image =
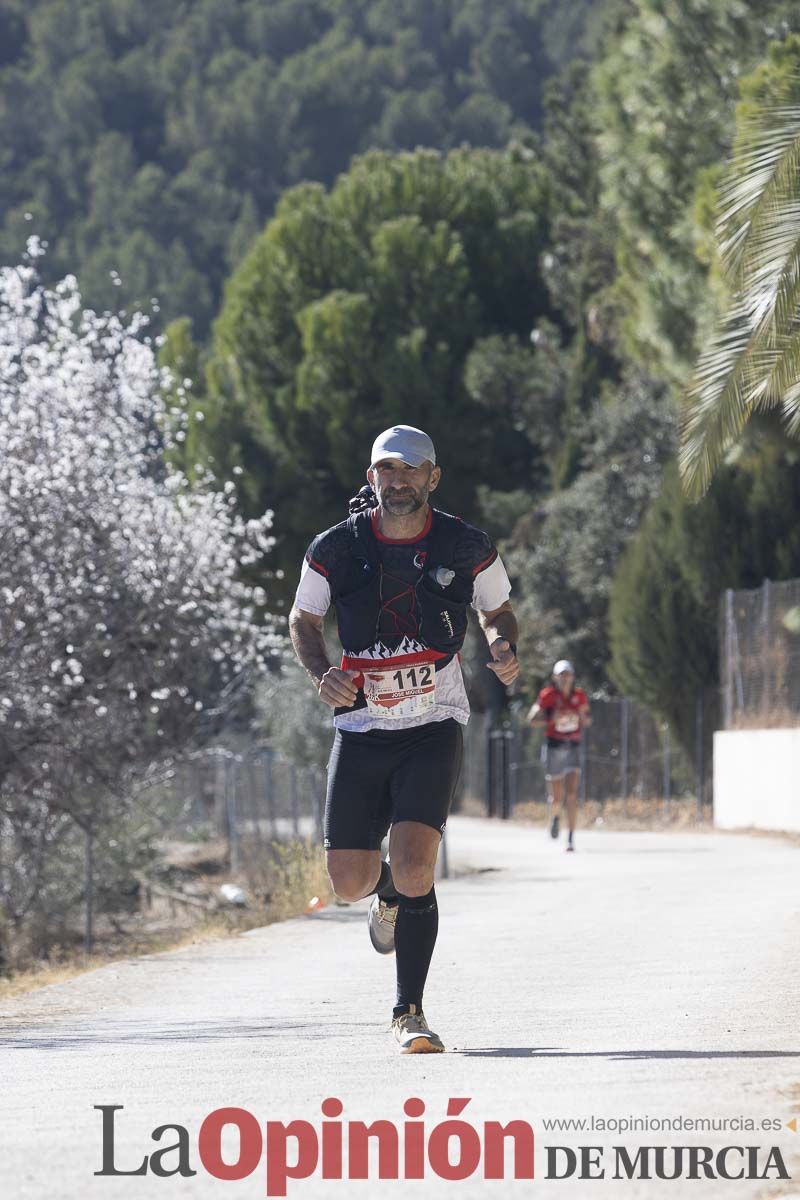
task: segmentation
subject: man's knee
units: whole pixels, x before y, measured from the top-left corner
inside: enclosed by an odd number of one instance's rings
[[[332,888],[337,897],[348,902],[353,902],[362,898],[369,893],[376,881],[372,876],[376,873],[370,868],[363,865],[345,862],[333,862],[329,860],[327,866],[328,873]]]
[[[396,863],[392,860],[392,878],[397,892],[404,896],[414,897],[426,895],[434,884],[434,875],[435,867],[426,863],[404,862]]]

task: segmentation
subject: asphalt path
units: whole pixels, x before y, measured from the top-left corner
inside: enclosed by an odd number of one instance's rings
[[[375,1156],[367,1180],[322,1178],[319,1165],[308,1178],[288,1180],[288,1196],[318,1200],[370,1197],[657,1197],[800,1197],[800,1116],[800,848],[781,838],[701,832],[661,833],[581,832],[574,856],[539,827],[453,818],[447,836],[453,877],[439,883],[440,935],[426,993],[426,1015],[449,1049],[439,1056],[399,1056],[389,1033],[395,962],[372,952],[365,928],[366,901],[216,941],[119,962],[0,1004],[0,1196],[3,1200],[256,1197],[267,1195],[266,1150],[247,1179],[215,1179],[199,1160],[198,1133],[206,1115],[224,1106],[246,1110],[261,1130],[303,1120],[321,1138],[323,1099],[336,1097],[343,1107],[339,1123],[391,1121],[404,1137],[404,1103],[413,1096],[425,1105],[414,1117],[429,1147],[453,1097],[470,1101],[450,1119],[468,1123],[469,1135],[444,1144],[454,1163],[477,1148],[486,1156],[486,1121],[527,1123],[535,1136],[535,1179],[515,1179],[509,1153],[505,1180],[484,1179],[484,1161],[464,1180],[443,1179],[427,1162],[425,1179],[398,1178],[378,1179]],[[621,1145],[640,1173],[642,1147],[710,1147],[713,1171],[722,1147],[752,1146],[761,1173],[774,1145],[793,1179],[780,1179],[773,1164],[766,1179],[687,1178],[688,1151],[677,1179],[619,1178]],[[129,1171],[180,1137],[172,1129],[152,1138],[158,1125],[185,1126],[190,1176],[102,1176],[102,1106],[121,1105],[115,1115],[114,1166]],[[239,1136],[227,1125],[222,1141],[223,1161],[233,1164],[240,1154]],[[730,1150],[724,1163],[732,1174],[750,1161]],[[584,1130],[552,1128],[557,1121],[585,1121]],[[177,1150],[159,1161],[166,1171],[178,1166]],[[674,1152],[667,1150],[664,1171],[674,1171]],[[247,1153],[261,1152],[250,1129]]]

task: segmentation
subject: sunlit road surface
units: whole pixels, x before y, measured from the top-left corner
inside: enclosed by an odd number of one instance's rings
[[[800,848],[778,838],[718,834],[581,832],[574,856],[538,827],[454,818],[448,834],[451,868],[473,870],[439,884],[440,935],[426,994],[426,1014],[449,1048],[443,1056],[398,1056],[388,1033],[395,959],[377,957],[368,944],[363,901],[232,938],[114,964],[0,1006],[0,1196],[9,1200],[98,1197],[265,1197],[264,1156],[252,1175],[238,1182],[214,1179],[198,1159],[197,1136],[204,1117],[219,1106],[246,1108],[260,1124],[305,1119],[321,1133],[321,1101],[336,1096],[343,1104],[342,1123],[386,1119],[403,1130],[405,1100],[416,1096],[425,1103],[425,1138],[445,1119],[449,1097],[470,1098],[460,1116],[482,1137],[484,1121],[525,1120],[536,1131],[534,1180],[486,1180],[481,1165],[463,1181],[443,1180],[428,1167],[425,1180],[387,1179],[360,1181],[322,1178],[319,1168],[308,1179],[288,1180],[288,1195],[299,1198],[390,1197],[757,1197],[800,1196],[800,1134],[786,1124],[800,1113]],[[775,1145],[794,1179],[668,1179],[614,1179],[616,1145],[634,1157],[641,1146],[757,1146],[759,1170]],[[101,1176],[101,1118],[94,1105],[118,1105],[115,1145],[116,1168],[133,1171],[153,1151],[176,1142],[174,1132],[154,1143],[153,1128],[177,1123],[188,1129],[190,1177]],[[756,1132],[547,1131],[551,1119],[610,1121],[689,1119],[755,1121]],[[583,1146],[606,1173],[602,1179],[548,1178],[548,1150],[560,1175],[570,1156],[551,1148]],[[222,1144],[226,1159],[236,1161],[239,1137],[231,1131]],[[727,1157],[728,1171],[739,1171],[745,1158]]]

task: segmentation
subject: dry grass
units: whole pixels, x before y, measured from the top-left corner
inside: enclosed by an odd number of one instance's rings
[[[800,727],[800,713],[786,706],[776,706],[772,705],[747,712],[739,712],[735,713],[729,728],[735,730],[762,730],[791,729]]]
[[[125,929],[105,929],[99,922],[97,951],[90,954],[71,945],[53,952],[48,962],[25,965],[0,978],[0,1000],[9,999],[51,984],[59,983],[112,962],[136,956],[163,952],[226,937],[303,914],[314,896],[327,904],[332,898],[322,850],[317,846],[302,842],[272,845],[269,855],[261,848],[239,877],[228,876],[228,881],[240,884],[251,898],[246,907],[221,909],[217,912],[205,914],[192,910],[172,920],[149,919],[141,913],[129,918]],[[210,890],[219,881],[207,880]]]
[[[228,936],[236,928],[228,918],[217,917],[197,922],[191,929],[132,933],[129,944],[108,945],[91,954],[66,948],[59,953],[64,956],[14,971],[9,976],[0,978],[0,1000],[9,999],[42,987],[63,982],[80,974],[96,969],[109,963],[141,955],[177,949],[198,942]]]
[[[773,839],[777,838],[794,846],[800,847],[800,833],[790,831],[778,830],[768,830],[756,828],[751,826],[738,829],[720,830],[718,832],[735,836],[761,837]]]
[[[704,806],[699,819],[695,799],[674,798],[667,804],[660,798],[629,797],[625,802],[620,799],[610,800],[601,805],[598,801],[589,801],[579,807],[578,824],[584,828],[605,828],[615,830],[665,830],[688,829],[696,830],[713,828],[711,806]],[[550,821],[550,807],[542,803],[527,802],[517,805],[512,819],[542,826]]]

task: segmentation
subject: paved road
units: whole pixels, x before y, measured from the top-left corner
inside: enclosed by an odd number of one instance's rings
[[[537,1133],[535,1181],[486,1181],[480,1172],[463,1181],[349,1181],[310,1179],[289,1182],[289,1196],[314,1200],[371,1197],[620,1196],[631,1197],[800,1197],[800,1132],[659,1133],[547,1132],[543,1122],[552,1118],[716,1118],[787,1121],[800,1110],[800,869],[800,849],[778,839],[703,833],[583,833],[577,855],[567,855],[538,828],[461,819],[451,822],[450,862],[478,869],[440,884],[441,935],[426,997],[427,1015],[451,1051],[441,1056],[398,1057],[387,1032],[394,964],[373,954],[366,940],[363,902],[214,943],[117,963],[0,1006],[0,1196],[16,1199],[264,1197],[264,1164],[246,1181],[218,1182],[198,1162],[196,1138],[203,1116],[219,1106],[249,1109],[260,1123],[306,1119],[319,1131],[322,1099],[334,1095],[344,1103],[343,1121],[405,1121],[401,1106],[411,1096],[424,1100],[428,1133],[444,1119],[448,1097],[471,1097],[462,1116],[481,1132],[484,1120],[527,1120]],[[613,1146],[623,1144],[634,1155],[641,1145],[746,1145],[779,1146],[794,1180],[613,1180]],[[118,1104],[117,1166],[131,1169],[158,1146],[149,1136],[157,1125],[180,1123],[188,1128],[194,1177],[94,1177],[101,1155],[99,1105]],[[547,1179],[547,1146],[603,1146],[604,1180]],[[224,1141],[224,1155],[236,1159],[238,1138]]]

